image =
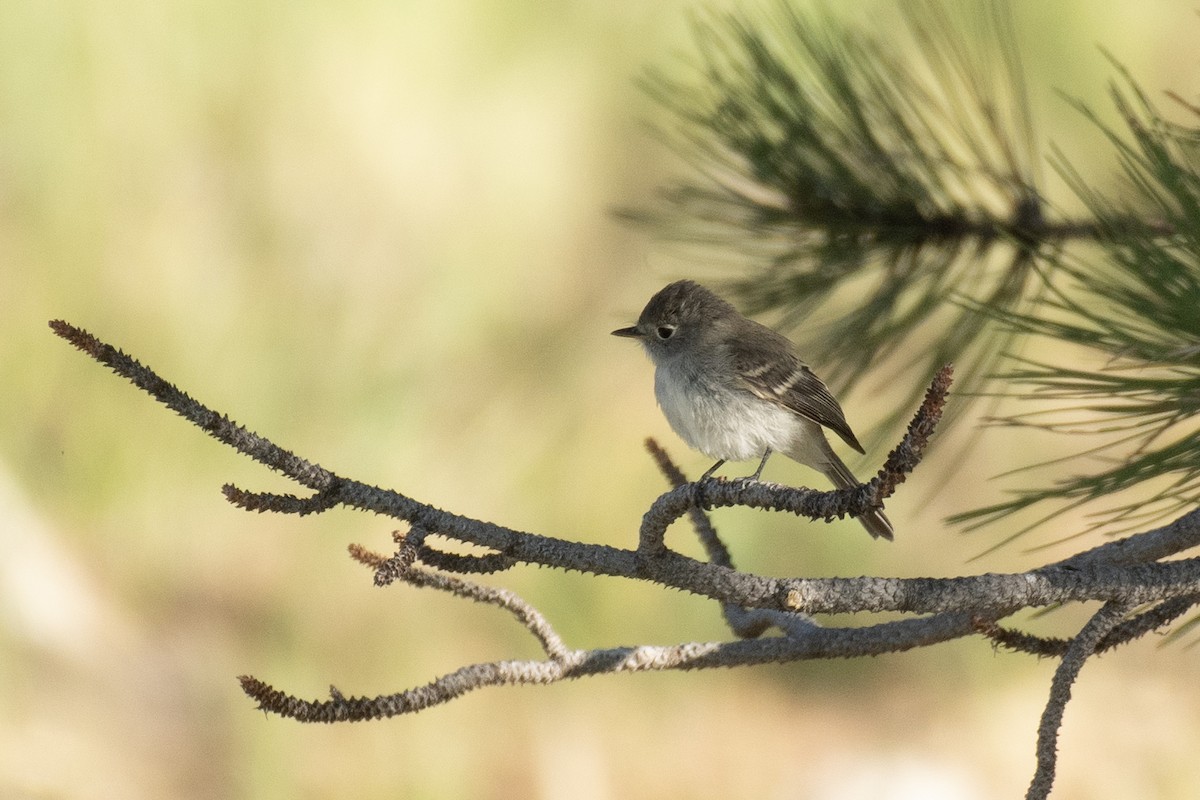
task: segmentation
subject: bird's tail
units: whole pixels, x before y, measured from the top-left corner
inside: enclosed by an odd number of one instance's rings
[[[822,471],[837,488],[841,489],[859,486],[861,484],[841,459],[830,449],[827,455],[826,466]],[[872,537],[893,540],[894,536],[894,528],[882,510],[872,509],[856,518]]]
[[[819,425],[815,423],[809,423],[801,436],[797,437],[787,455],[794,460],[821,472],[840,490],[860,485],[855,476],[831,448]],[[894,532],[893,526],[881,510],[872,509],[856,518],[872,537],[892,540]]]

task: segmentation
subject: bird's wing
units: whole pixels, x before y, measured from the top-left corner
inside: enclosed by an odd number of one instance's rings
[[[758,397],[783,406],[834,431],[849,445],[860,453],[864,451],[845,419],[843,411],[824,383],[791,351],[790,343],[784,348],[757,346],[744,340],[736,340],[732,348],[734,368],[745,387]]]

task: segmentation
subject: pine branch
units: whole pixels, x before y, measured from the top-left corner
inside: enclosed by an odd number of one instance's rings
[[[1013,498],[953,517],[978,525],[993,522],[1037,506],[1048,510],[1029,529],[1071,508],[1102,505],[1094,524],[1123,532],[1200,505],[1200,352],[1200,136],[1200,124],[1189,127],[1168,121],[1126,72],[1114,61],[1122,80],[1110,92],[1126,128],[1122,131],[1105,125],[1093,110],[1077,102],[1075,107],[1101,129],[1114,148],[1124,172],[1126,190],[1115,200],[1090,187],[1060,153],[1059,169],[1096,218],[1104,234],[1098,240],[1104,258],[1061,253],[1055,272],[1069,283],[1059,287],[1047,276],[1047,295],[1036,309],[1022,314],[999,306],[986,312],[1016,335],[1072,344],[1091,355],[1091,360],[1018,360],[1003,377],[1009,385],[1026,388],[1018,396],[1040,402],[1040,412],[1004,417],[999,423],[1070,434],[1101,434],[1104,442],[1072,460],[1080,465],[1078,474],[1016,492]],[[1200,110],[1185,106],[1199,118]]]

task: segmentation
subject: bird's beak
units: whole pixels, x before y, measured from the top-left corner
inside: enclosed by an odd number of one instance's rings
[[[612,331],[612,335],[616,336],[634,338],[639,338],[643,336],[642,332],[635,326],[631,327],[627,327]]]

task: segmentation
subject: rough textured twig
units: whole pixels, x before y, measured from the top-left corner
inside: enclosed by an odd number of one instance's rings
[[[710,563],[733,569],[732,557],[728,549],[721,540],[704,509],[698,505],[693,505],[687,510],[694,529],[708,557]],[[686,477],[662,447],[652,438],[646,438],[645,446],[672,489],[679,489],[689,483]]]
[[[1103,606],[1088,622],[1067,648],[1052,680],[1049,699],[1038,727],[1037,746],[1037,767],[1026,796],[1028,800],[1043,800],[1048,797],[1054,781],[1057,756],[1057,740],[1066,706],[1071,696],[1071,688],[1087,659],[1095,653],[1098,644],[1134,606],[1128,602],[1110,601]]]
[[[1200,508],[1183,515],[1172,522],[1151,531],[1130,535],[1087,550],[1059,562],[1059,566],[1067,568],[1099,562],[1115,564],[1126,564],[1152,561],[1166,558],[1200,545]]]
[[[1117,625],[1098,643],[1096,650],[1098,654],[1138,639],[1150,632],[1164,628],[1200,603],[1200,596],[1184,596],[1165,601],[1129,618]],[[1014,651],[1027,653],[1041,657],[1061,657],[1066,653],[1073,640],[1060,638],[1038,636],[1000,626],[993,620],[979,619],[976,625],[977,630],[998,645]]]
[[[415,528],[406,535],[397,533],[393,536],[405,536],[412,549],[412,559],[441,571],[469,574],[487,574],[506,570],[513,566],[514,562],[501,554],[474,555],[450,553],[439,550],[425,542],[416,540],[412,533],[419,530]],[[368,563],[365,559],[370,557],[369,551],[356,549],[358,545],[351,545],[351,554],[358,560]]]
[[[248,675],[239,678],[243,688],[264,710],[306,722],[363,721],[412,713],[455,699],[465,693],[489,686],[513,684],[547,684],[590,675],[745,666],[819,659],[847,658],[903,651],[962,637],[973,630],[970,616],[956,613],[883,623],[862,628],[814,628],[802,638],[786,636],[727,642],[692,642],[669,646],[644,646],[575,651],[563,661],[499,661],[469,665],[442,676],[425,685],[394,694],[367,698],[332,697],[328,700],[302,700]]]
[[[280,513],[294,514],[300,516],[327,511],[337,506],[341,501],[337,492],[338,482],[334,481],[328,489],[316,493],[308,497],[298,497],[294,495],[245,491],[231,485],[224,486],[223,491],[230,503],[245,510],[261,513],[269,511]]]
[[[418,567],[415,563],[423,532],[416,530],[398,537],[399,548],[394,556],[388,557],[373,553],[358,545],[350,545],[352,558],[374,569],[376,586],[385,586],[397,580],[419,587],[434,588],[468,600],[496,606],[510,612],[538,641],[547,655],[555,662],[567,660],[573,651],[569,650],[543,615],[513,592],[503,589],[485,586],[463,579]]]
[[[326,470],[305,460],[244,428],[223,415],[207,408],[136,360],[87,332],[64,321],[54,320],[48,324],[56,334],[150,395],[219,441],[313,490],[320,491],[328,489],[334,482],[334,476]]]

